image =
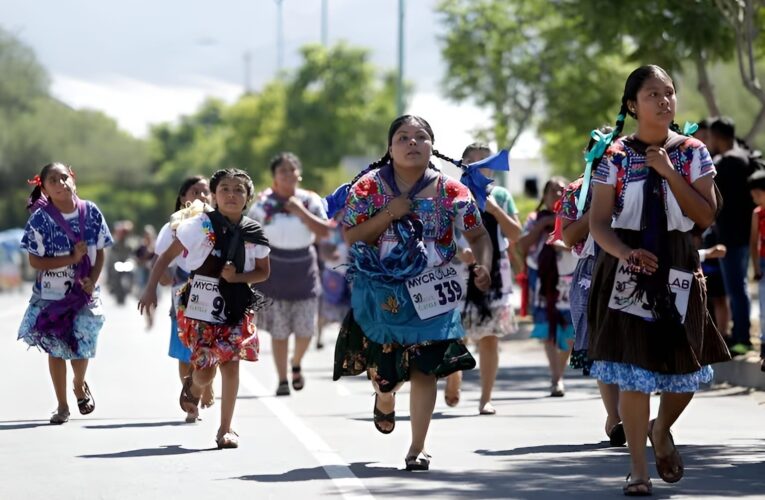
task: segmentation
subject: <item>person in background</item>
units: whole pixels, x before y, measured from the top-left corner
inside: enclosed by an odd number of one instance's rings
[[[763,277],[763,268],[765,268],[765,171],[759,171],[752,174],[747,181],[753,199],[757,206],[753,211],[751,221],[751,239],[750,243],[754,275],[754,279],[758,284],[758,290],[760,311],[761,369],[765,372],[765,281]]]

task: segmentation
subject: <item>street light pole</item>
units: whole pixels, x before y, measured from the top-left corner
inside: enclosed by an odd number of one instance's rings
[[[321,5],[321,42],[325,49],[328,45],[328,0],[322,0]]]
[[[284,57],[283,23],[283,0],[275,0],[277,7],[277,74],[280,75],[283,69]]]
[[[403,79],[404,67],[404,27],[405,7],[404,0],[399,0],[398,7],[398,63],[397,86],[397,112],[398,116],[403,115],[404,109],[404,83]]]

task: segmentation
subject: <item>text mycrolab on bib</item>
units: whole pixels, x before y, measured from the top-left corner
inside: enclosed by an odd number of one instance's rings
[[[407,289],[420,319],[426,320],[454,309],[459,305],[464,295],[463,283],[457,268],[451,265],[428,268],[418,276],[406,280]]]

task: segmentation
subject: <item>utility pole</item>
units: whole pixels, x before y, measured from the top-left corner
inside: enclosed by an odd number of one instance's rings
[[[328,47],[328,0],[322,0],[321,5],[321,42],[324,47]]]
[[[277,76],[280,75],[284,67],[284,50],[283,27],[283,0],[275,0],[277,7]]]
[[[398,11],[398,63],[397,86],[397,113],[399,117],[404,114],[404,82],[403,78],[404,68],[404,29],[405,7],[404,0],[399,0]]]

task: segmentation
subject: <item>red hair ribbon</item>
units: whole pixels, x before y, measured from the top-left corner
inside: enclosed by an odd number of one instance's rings
[[[557,241],[562,241],[563,237],[562,230],[562,219],[561,215],[562,209],[562,198],[555,203],[554,207],[554,211],[556,215],[555,223],[553,231],[550,233],[546,242],[547,244],[551,244]]]
[[[30,185],[41,187],[42,187],[42,181],[39,175],[35,175],[32,179],[26,181]]]

